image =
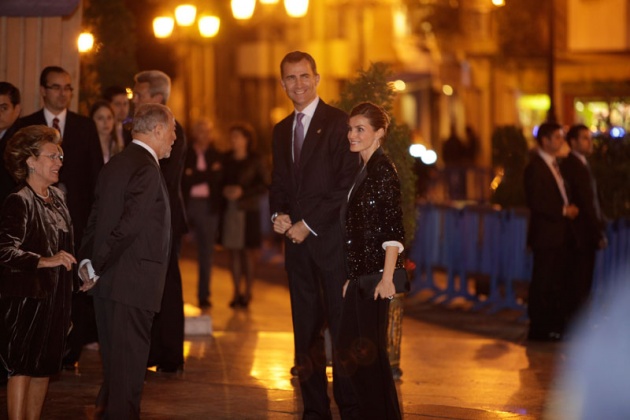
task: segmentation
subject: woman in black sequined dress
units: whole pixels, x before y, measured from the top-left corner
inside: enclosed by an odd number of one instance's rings
[[[345,240],[348,274],[348,280],[344,286],[344,302],[341,328],[338,339],[339,354],[345,373],[350,376],[357,396],[362,419],[401,419],[401,414],[388,356],[386,339],[389,303],[395,292],[393,281],[394,270],[403,266],[402,256],[404,237],[402,218],[400,183],[394,164],[379,146],[385,138],[389,122],[387,114],[379,107],[371,103],[363,103],[356,106],[350,114],[348,136],[351,151],[359,153],[362,165],[348,196],[347,206],[342,211],[342,221],[345,225]],[[373,273],[383,271],[382,279],[376,287],[373,297],[361,298],[358,292],[357,281],[359,276]]]
[[[49,378],[60,371],[66,340],[70,327],[71,294],[73,287],[72,265],[77,262],[71,253],[73,249],[73,235],[71,221],[62,191],[52,186],[58,180],[63,158],[58,131],[52,128],[40,125],[23,128],[8,141],[4,156],[7,167],[20,186],[5,200],[0,213],[0,328],[0,359],[9,374],[7,389],[7,405],[9,418],[39,418],[47,391]]]

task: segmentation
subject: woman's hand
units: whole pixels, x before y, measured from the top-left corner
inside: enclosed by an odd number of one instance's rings
[[[69,272],[72,268],[72,265],[78,263],[72,254],[62,250],[57,253],[51,257],[40,257],[37,268],[51,268],[60,266],[64,266]]]
[[[346,281],[343,286],[342,291],[342,297],[344,297],[345,299],[345,295],[349,284],[349,280],[346,280]]]
[[[386,281],[383,277],[380,282],[376,285],[374,296],[374,300],[376,300],[380,297],[382,299],[392,299],[395,294],[395,287],[393,283],[393,278]]]

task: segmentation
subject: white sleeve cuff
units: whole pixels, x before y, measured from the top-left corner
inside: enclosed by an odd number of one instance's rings
[[[396,241],[387,241],[382,244],[382,246],[385,251],[388,248],[386,247],[393,246],[398,247],[398,252],[399,254],[403,252],[404,248],[404,247],[400,242]]]
[[[87,264],[87,267],[89,278],[92,279],[97,276],[91,262],[91,260],[87,259],[83,259],[79,264],[79,269],[80,269],[85,265]]]
[[[316,232],[310,228],[304,219],[302,219],[302,220],[304,224],[307,228],[313,235],[318,236]]]

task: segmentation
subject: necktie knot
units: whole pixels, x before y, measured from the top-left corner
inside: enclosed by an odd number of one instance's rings
[[[58,131],[61,136],[61,130],[59,124],[60,120],[56,117],[54,117],[52,121],[52,127]]]

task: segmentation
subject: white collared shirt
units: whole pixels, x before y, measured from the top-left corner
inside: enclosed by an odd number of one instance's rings
[[[578,152],[572,150],[571,153],[576,157],[586,166],[588,166],[588,163],[586,157],[582,154]]]
[[[569,204],[568,196],[567,195],[564,180],[558,170],[554,166],[554,162],[558,163],[557,162],[555,157],[549,154],[540,148],[538,150],[538,155],[542,158],[549,168],[556,181],[564,202],[565,206]]]
[[[53,127],[53,119],[58,117],[59,123],[58,122],[61,132],[60,134],[62,138],[65,131],[65,125],[67,114],[67,109],[65,109],[60,113],[56,115],[44,107],[43,110],[47,126]]]
[[[294,149],[293,144],[294,140],[295,127],[297,120],[297,113],[301,113],[305,115],[302,119],[302,124],[304,128],[304,138],[306,138],[307,133],[315,111],[318,105],[319,101],[319,97],[316,97],[310,104],[305,107],[302,111],[294,110],[294,117],[292,129],[292,155]],[[312,230],[305,220],[303,218],[302,222],[303,221],[308,230],[316,236],[318,236],[316,232]],[[294,155],[293,158],[294,161]]]
[[[304,128],[304,138],[306,138],[307,133],[315,111],[318,105],[319,101],[319,97],[316,97],[310,104],[305,107],[302,111],[294,110],[294,118],[292,128],[292,151],[293,147],[295,128],[297,121],[297,114],[300,113],[304,114],[304,117],[302,119],[302,124]]]
[[[132,142],[133,143],[138,145],[144,148],[151,153],[151,154],[159,165],[159,160],[157,155],[155,151],[149,146],[145,143],[137,139],[133,139]]]

